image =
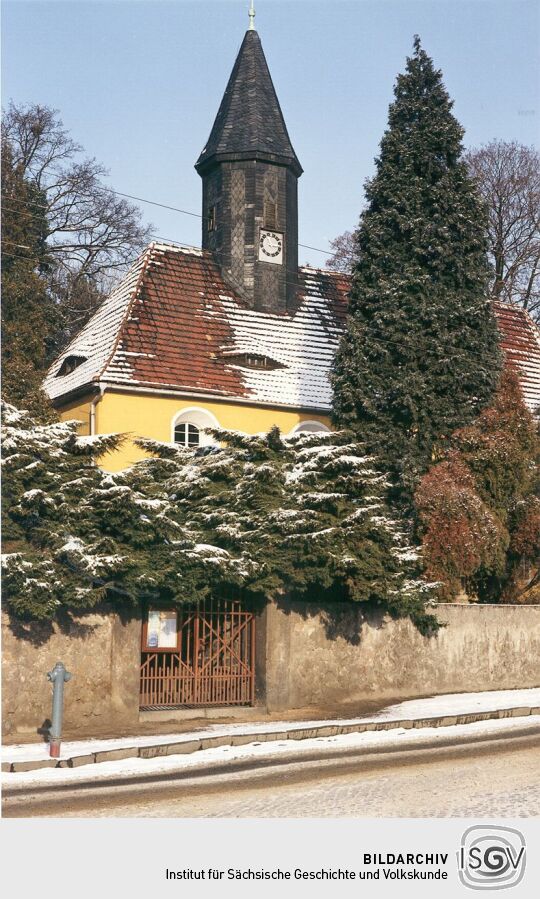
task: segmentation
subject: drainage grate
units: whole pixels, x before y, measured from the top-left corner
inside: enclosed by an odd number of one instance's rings
[[[155,711],[167,711],[196,709],[201,707],[193,704],[183,704],[181,705],[144,705],[139,707],[140,712]],[[213,708],[222,708],[224,705],[216,705],[214,706],[205,706],[205,709],[211,710]],[[241,703],[245,706],[251,706],[251,702]]]

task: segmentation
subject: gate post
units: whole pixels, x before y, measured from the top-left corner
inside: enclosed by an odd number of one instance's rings
[[[200,686],[199,681],[199,629],[200,619],[199,608],[198,605],[194,615],[194,662],[193,666],[194,686],[194,702],[198,704],[200,700],[199,695]]]

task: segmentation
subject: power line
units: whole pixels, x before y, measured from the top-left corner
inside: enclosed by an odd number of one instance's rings
[[[121,192],[107,186],[102,189],[115,195],[158,207],[200,219],[202,219],[202,215],[194,212],[155,201]],[[9,201],[28,206],[35,206],[36,208],[45,209],[49,208],[48,204],[39,203],[32,201],[24,201],[10,196]],[[303,244],[299,242],[298,246],[327,255],[333,255],[333,250],[329,248],[325,249]],[[12,210],[16,215],[16,210]]]
[[[202,219],[202,215],[194,212],[188,211],[175,207],[167,205],[143,198],[127,194],[111,189],[112,192],[120,196],[166,209]],[[323,249],[300,243],[298,245],[304,248],[310,249],[325,254],[334,252],[329,248],[327,249]]]
[[[202,215],[158,202],[120,192],[112,189],[113,188],[106,188],[114,194],[140,202],[142,202],[162,208],[180,213],[201,219],[202,219]]]
[[[404,341],[397,341],[387,338],[370,336],[370,341],[382,345],[388,344],[399,347],[402,351],[405,345]],[[26,261],[30,261],[28,256],[22,256],[18,254],[10,252],[3,254],[5,255]],[[460,354],[459,351],[454,354],[453,358],[458,358]],[[140,257],[136,257],[131,261],[131,265],[135,261]],[[287,284],[292,284],[294,282],[286,281]],[[311,296],[307,293],[305,297],[309,298]],[[130,264],[130,262],[126,260],[126,264]],[[299,287],[301,285],[297,284],[295,286]],[[448,348],[446,348],[446,353],[448,353]],[[149,273],[151,278],[151,274]]]
[[[23,256],[19,254],[10,251],[6,251],[1,255],[19,259],[20,259],[26,262],[33,262],[32,268],[36,268],[40,265],[39,261],[32,260],[32,258],[28,256]]]

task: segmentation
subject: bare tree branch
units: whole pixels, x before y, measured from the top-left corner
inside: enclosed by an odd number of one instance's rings
[[[471,150],[466,156],[467,163],[488,209],[489,219],[489,239],[494,272],[491,288],[495,298],[524,307],[535,319],[540,319],[540,154],[533,148],[516,143],[496,140],[478,149]]]
[[[351,273],[357,253],[355,239],[355,235],[349,231],[344,232],[329,243],[333,252],[332,256],[326,260],[326,267],[333,270]]]
[[[83,156],[83,148],[72,139],[64,127],[57,111],[41,105],[15,106],[12,102],[5,113],[2,123],[2,139],[9,144],[14,165],[28,183],[34,185],[44,199],[47,232],[45,237],[51,261],[50,286],[69,314],[70,307],[69,291],[77,289],[80,295],[82,281],[88,282],[83,302],[78,295],[76,325],[85,324],[80,315],[83,309],[90,314],[102,298],[104,292],[148,242],[151,228],[142,224],[140,210],[107,187],[103,180],[108,171],[93,158]],[[75,322],[66,322],[66,340],[76,331]],[[21,208],[20,215],[29,215]]]

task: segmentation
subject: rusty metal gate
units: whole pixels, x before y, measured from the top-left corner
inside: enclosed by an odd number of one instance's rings
[[[179,610],[150,610],[144,623],[143,632],[140,683],[140,706],[142,710],[204,706],[250,705],[254,702],[255,684],[255,616],[237,601],[219,600]],[[164,637],[156,636],[156,632],[160,627]],[[161,618],[159,625],[148,624]]]

